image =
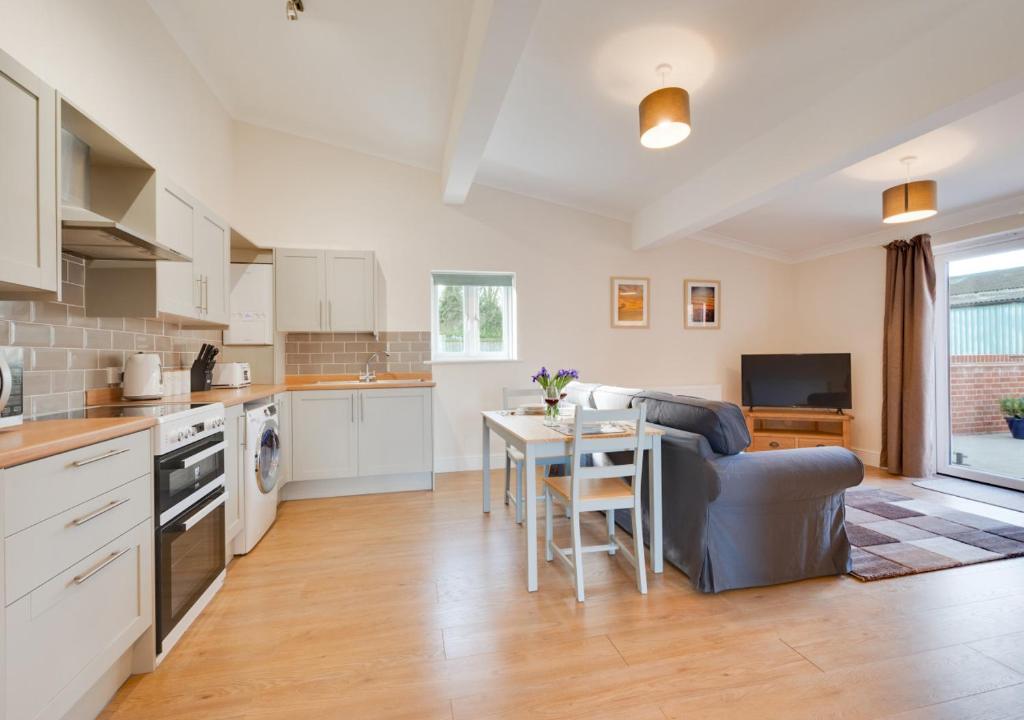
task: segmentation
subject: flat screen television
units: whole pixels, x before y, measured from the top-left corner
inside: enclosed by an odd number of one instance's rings
[[[759,354],[742,356],[741,365],[742,405],[749,407],[788,407],[801,408],[852,409],[851,358],[850,353],[830,353],[826,354]]]

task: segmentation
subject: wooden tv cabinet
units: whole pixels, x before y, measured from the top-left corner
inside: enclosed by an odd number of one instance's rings
[[[788,409],[756,409],[743,411],[752,441],[746,451],[767,451],[785,449],[828,446],[839,446],[850,449],[850,425],[853,415],[835,411]]]

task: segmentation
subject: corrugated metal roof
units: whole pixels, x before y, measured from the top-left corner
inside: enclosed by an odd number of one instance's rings
[[[982,305],[997,304],[1008,302],[1024,301],[1024,267],[1020,267],[973,274],[950,278],[949,283],[950,302],[952,306]]]

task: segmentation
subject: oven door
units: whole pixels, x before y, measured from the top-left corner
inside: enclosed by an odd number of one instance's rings
[[[213,484],[224,484],[225,462],[225,445],[223,433],[217,433],[180,449],[156,458],[155,466],[156,484],[156,505],[159,525],[163,526],[193,506],[212,489]]]
[[[224,569],[226,552],[225,541],[225,488],[218,487],[198,504],[157,530],[156,547],[156,582],[157,654],[162,651],[161,643]]]

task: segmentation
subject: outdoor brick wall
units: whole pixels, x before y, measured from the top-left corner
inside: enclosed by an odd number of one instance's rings
[[[954,434],[973,434],[1009,432],[999,408],[1000,399],[1007,396],[1024,396],[1024,356],[954,356],[950,364],[950,398],[952,430]]]

